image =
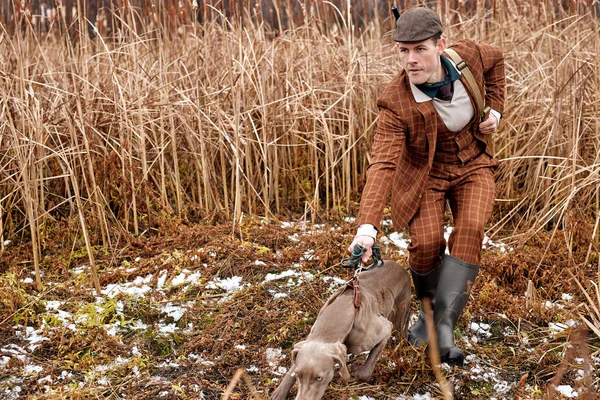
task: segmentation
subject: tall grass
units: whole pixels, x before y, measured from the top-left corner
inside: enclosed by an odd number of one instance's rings
[[[368,151],[377,120],[376,97],[400,68],[390,37],[391,19],[378,18],[358,30],[348,17],[340,27],[314,14],[292,29],[276,35],[260,20],[212,19],[200,24],[180,24],[175,28],[151,16],[146,34],[132,28],[140,19],[132,12],[121,14],[116,35],[89,39],[83,30],[59,29],[60,19],[49,34],[42,34],[25,20],[10,36],[4,28],[0,36],[0,239],[30,241],[34,266],[38,270],[45,243],[60,232],[59,240],[70,246],[86,248],[94,271],[94,246],[114,247],[122,233],[144,234],[161,232],[172,225],[167,221],[228,219],[238,223],[244,214],[275,215],[298,213],[313,221],[355,213],[369,157]],[[498,173],[497,211],[489,234],[508,231],[528,237],[541,229],[565,227],[565,241],[572,244],[574,232],[569,229],[580,214],[593,226],[592,239],[597,241],[600,216],[600,134],[599,130],[600,54],[599,23],[584,10],[561,10],[546,1],[535,2],[498,0],[487,10],[481,0],[470,13],[458,13],[447,0],[436,2],[446,23],[449,42],[462,38],[486,41],[504,48],[507,72],[508,100],[501,128],[494,139],[501,166]],[[335,14],[348,16],[348,10],[340,7]]]
[[[503,33],[501,43],[505,49],[510,49],[507,56],[509,91],[509,107],[505,116],[504,126],[496,141],[499,156],[503,161],[499,176],[501,209],[505,211],[503,216],[492,230],[503,228],[508,224],[528,235],[550,226],[563,227],[572,235],[576,221],[582,216],[597,223],[599,217],[600,147],[598,101],[599,82],[598,77],[600,41],[598,34],[598,20],[579,15],[564,15],[560,19],[539,9],[534,13],[541,26],[529,23],[518,15],[505,15],[506,20],[498,22],[521,27],[517,31]],[[568,238],[567,243],[572,247],[572,238]]]

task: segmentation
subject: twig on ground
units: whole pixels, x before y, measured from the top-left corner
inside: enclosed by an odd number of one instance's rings
[[[433,370],[440,387],[442,393],[445,400],[453,400],[452,389],[443,375],[439,366],[441,363],[433,319],[433,313],[430,299],[426,298],[423,298],[426,319],[426,323],[429,341],[428,345],[429,349],[428,353],[430,358]]]
[[[252,399],[261,400],[253,384],[244,368],[239,368],[234,375],[234,376],[228,386],[222,397],[222,400],[226,400],[229,399],[233,392],[233,390],[237,385],[241,378],[243,378],[247,386],[250,388]]]

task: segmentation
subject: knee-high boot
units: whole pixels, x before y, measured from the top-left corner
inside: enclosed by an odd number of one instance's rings
[[[445,255],[442,262],[434,310],[434,317],[436,328],[437,340],[441,361],[458,365],[462,365],[464,361],[464,353],[454,345],[454,328],[460,315],[468,300],[471,287],[477,276],[479,271],[479,266],[471,264],[449,255]]]
[[[431,300],[431,306],[433,309],[435,302],[435,298],[439,280],[440,270],[439,266],[424,274],[420,274],[411,269],[412,280],[415,287],[416,297],[421,303],[419,316],[417,320],[409,329],[409,335],[408,340],[411,345],[419,346],[428,342],[428,337],[424,311],[423,308],[422,300],[427,297]]]

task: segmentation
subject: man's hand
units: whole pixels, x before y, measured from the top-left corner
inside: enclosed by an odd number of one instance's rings
[[[348,251],[352,253],[355,245],[358,244],[365,248],[366,250],[362,258],[363,264],[367,264],[368,260],[372,257],[372,247],[376,241],[373,237],[364,235],[355,236],[351,245],[349,246]]]
[[[488,117],[485,121],[481,122],[479,126],[479,129],[482,134],[486,134],[486,135],[495,133],[498,127],[499,123],[498,119],[494,115],[493,113],[490,113]]]

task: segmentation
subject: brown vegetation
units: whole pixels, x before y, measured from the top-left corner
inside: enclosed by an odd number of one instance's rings
[[[259,19],[209,19],[198,25],[190,15],[175,22],[157,11],[140,15],[125,7],[112,14],[120,23],[108,25],[106,13],[97,23],[98,37],[92,40],[85,29],[70,29],[59,13],[43,34],[26,12],[9,15],[3,6],[0,46],[0,267],[5,314],[0,315],[3,327],[35,294],[12,281],[31,269],[36,271],[36,287],[42,297],[57,271],[66,274],[79,263],[89,264],[89,281],[73,281],[99,291],[110,281],[128,278],[108,273],[121,263],[120,255],[155,251],[152,246],[168,249],[178,231],[198,223],[221,237],[244,237],[245,219],[263,216],[269,219],[288,216],[314,223],[354,215],[368,159],[368,148],[377,121],[376,96],[399,68],[389,35],[391,20],[377,17],[354,31],[350,17],[338,26],[319,14],[299,22],[294,29],[276,33]],[[501,311],[512,321],[525,319],[533,326],[547,324],[554,316],[539,306],[534,316],[522,313],[521,294],[542,291],[544,298],[555,298],[561,290],[577,290],[570,270],[585,289],[597,278],[600,213],[600,35],[593,2],[568,2],[558,8],[555,1],[459,1],[466,11],[457,13],[450,0],[435,2],[447,26],[448,42],[462,38],[488,41],[505,49],[509,103],[494,144],[499,158],[497,205],[488,234],[493,238],[503,237],[527,250],[517,256],[488,258],[489,276],[483,279],[480,295],[483,309]],[[325,287],[301,287],[293,307],[314,316]],[[278,332],[268,343],[291,343],[307,332],[305,325],[292,336],[287,325],[274,326],[287,318],[288,303],[267,328]],[[328,237],[313,247],[327,253],[330,268],[349,237]],[[216,394],[240,365],[233,357],[219,366],[212,382]],[[526,377],[542,387],[554,374],[557,354],[538,366],[547,370]],[[580,303],[593,334],[600,326],[593,295]],[[230,314],[237,311],[211,305],[211,310],[220,312],[215,328],[231,329]],[[235,243],[221,257],[243,260]],[[268,231],[275,236],[258,241],[285,242],[280,232]],[[197,342],[210,343],[215,336],[198,334]],[[247,270],[234,272],[247,277],[257,273],[247,264]],[[393,379],[394,370],[387,369],[380,380]],[[73,26],[86,27],[84,19],[74,18]],[[210,241],[191,238],[181,246]],[[215,267],[214,274],[235,274]],[[254,301],[266,295],[257,288]],[[342,6],[335,14],[348,15]],[[535,369],[532,357],[526,364]]]
[[[384,24],[374,24],[358,37],[334,25],[324,32],[317,21],[268,39],[268,26],[211,23],[182,25],[174,36],[156,26],[154,32],[142,37],[123,24],[116,41],[100,38],[91,42],[84,36],[40,36],[26,28],[2,39],[1,138],[1,232],[4,239],[20,236],[32,243],[37,267],[45,236],[51,233],[55,220],[74,219],[88,248],[97,245],[113,248],[115,239],[123,233],[157,233],[167,215],[190,220],[225,218],[238,222],[243,213],[265,215],[302,212],[313,221],[353,213],[368,159],[367,149],[377,118],[375,101],[380,90],[399,68]],[[482,6],[469,18],[440,5],[448,23],[449,40],[465,37],[484,40],[502,46],[506,52],[509,102],[502,128],[494,140],[502,165],[499,173],[498,214],[491,233],[509,229],[530,235],[542,229],[573,224],[571,214],[581,214],[595,223],[593,234],[598,235],[600,195],[598,191],[598,75],[598,21],[588,15],[557,14],[546,2],[503,2],[486,11]]]
[[[90,273],[85,254],[73,253],[59,238],[51,245],[57,252],[47,257],[44,272],[45,292],[33,291],[31,271],[16,264],[0,277],[0,372],[0,391],[8,400],[19,386],[21,398],[36,399],[128,398],[143,399],[221,399],[224,393],[230,393],[229,399],[252,399],[253,387],[261,398],[274,389],[281,374],[280,367],[288,367],[292,344],[305,338],[322,304],[342,283],[331,278],[346,280],[353,275],[338,265],[354,233],[355,224],[317,226],[299,223],[289,227],[276,221],[246,217],[232,236],[232,224],[179,226],[165,237],[139,237],[114,253],[97,252],[103,296],[95,296],[86,283]],[[569,385],[583,395],[597,392],[599,337],[582,323],[585,317],[597,328],[599,304],[593,289],[597,277],[591,269],[569,268],[568,253],[563,239],[543,231],[535,241],[507,252],[490,245],[484,253],[482,271],[472,291],[475,300],[469,303],[459,323],[460,342],[469,356],[466,366],[441,371],[461,399],[497,398],[502,399],[560,399],[549,384]],[[369,386],[335,379],[327,394],[327,400],[347,399],[357,396],[402,399],[429,392],[434,399],[445,398],[436,385],[437,378],[421,348],[413,348],[395,335],[387,347],[375,371],[374,380]],[[9,264],[12,259],[24,259],[18,247],[10,246],[0,257],[0,262]],[[210,283],[231,280],[241,276],[240,289],[232,292]],[[407,263],[393,244],[382,246],[384,257]],[[481,333],[468,324],[468,320],[488,325]],[[227,391],[242,367],[246,377]],[[552,254],[537,268],[546,245]],[[580,264],[586,255],[576,252],[575,263]],[[589,300],[577,284],[591,291]],[[182,312],[178,317],[171,312],[173,307]],[[564,323],[579,323],[572,329]],[[268,273],[280,277],[268,280]],[[287,358],[270,357],[279,353]]]

